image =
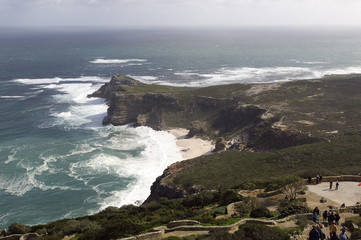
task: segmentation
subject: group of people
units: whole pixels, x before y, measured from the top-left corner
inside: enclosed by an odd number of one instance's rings
[[[322,175],[317,175],[315,179],[315,184],[317,184],[321,183],[323,178]],[[308,184],[311,184],[312,183],[312,179],[310,176],[306,179],[308,180]]]
[[[323,177],[322,175],[317,175],[315,178],[315,184],[319,184],[322,183]],[[335,190],[338,190],[339,186],[339,182],[337,181],[336,180],[335,186]],[[312,184],[312,179],[310,176],[307,178],[308,184]],[[330,181],[329,189],[332,190],[333,185],[333,181]]]
[[[324,227],[321,225],[313,225],[311,230],[309,234],[309,240],[322,240],[326,239],[331,240],[347,240],[351,239],[347,236],[346,229],[344,228],[341,229],[341,232],[338,236],[336,230],[331,232],[329,237],[326,237],[326,236],[322,230]],[[330,227],[331,229],[331,226]]]
[[[335,189],[336,190],[338,190],[339,186],[339,182],[337,181],[336,180]],[[330,185],[329,189],[332,190],[333,184],[332,180],[331,182],[330,180]]]
[[[325,210],[322,215],[323,219],[323,221],[327,221],[329,228],[329,236],[330,237],[326,238],[326,234],[323,231],[324,228],[322,224],[319,224],[313,225],[311,230],[309,234],[309,240],[321,240],[325,239],[334,240],[345,240],[349,239],[345,228],[341,228],[341,232],[338,236],[337,233],[337,225],[339,225],[340,216],[338,212],[336,212]],[[315,207],[312,214],[312,218],[315,223],[319,223],[319,218],[320,212],[318,208],[319,207]]]

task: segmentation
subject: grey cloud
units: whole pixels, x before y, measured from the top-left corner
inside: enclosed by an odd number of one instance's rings
[[[246,25],[312,25],[316,24],[341,25],[361,25],[358,11],[361,7],[361,1],[355,0],[0,0],[0,25],[103,25],[134,26],[163,26],[222,25],[237,26]]]

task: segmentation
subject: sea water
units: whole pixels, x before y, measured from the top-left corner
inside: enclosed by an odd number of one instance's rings
[[[15,221],[27,224],[39,224],[62,218],[69,218],[94,213],[109,206],[121,206],[125,204],[140,204],[149,195],[152,182],[172,163],[183,160],[180,150],[175,143],[175,137],[165,132],[155,131],[147,127],[134,128],[130,126],[102,126],[101,121],[106,114],[107,106],[103,99],[86,98],[91,93],[110,80],[111,76],[118,73],[131,76],[146,83],[196,87],[235,83],[255,83],[285,81],[309,78],[317,78],[327,74],[361,73],[361,29],[299,29],[295,30],[275,28],[209,30],[175,29],[152,29],[134,30],[75,28],[39,29],[2,29],[0,31],[0,230]]]

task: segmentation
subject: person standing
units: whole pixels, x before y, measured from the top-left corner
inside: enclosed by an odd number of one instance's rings
[[[329,189],[331,190],[333,185],[333,182],[331,180],[330,183]]]
[[[322,179],[323,179],[322,175],[319,175],[319,182],[322,183]]]
[[[334,223],[330,223],[332,224],[329,226],[330,237],[334,236],[333,235],[333,234],[337,237],[336,231],[337,233],[337,228]]]
[[[313,211],[312,218],[313,222],[316,223],[318,222],[318,215],[314,212]]]
[[[316,207],[313,209],[313,213],[316,213],[318,216],[320,213],[318,207]]]
[[[335,219],[335,224],[338,225],[339,225],[340,216],[338,212],[337,211],[334,215]]]
[[[339,239],[342,240],[348,240],[351,239],[347,236],[346,231],[346,230],[347,229],[343,228],[342,227],[341,232],[339,235]]]
[[[336,185],[335,190],[338,190],[339,186],[339,182],[337,181],[335,185],[335,187]]]
[[[307,239],[312,240],[319,240],[320,238],[320,234],[318,230],[317,231],[316,226],[312,226],[312,228],[310,232],[309,233],[309,238]]]
[[[331,227],[332,224],[334,224],[335,218],[335,216],[333,212],[331,211],[330,210],[328,217],[328,223]]]
[[[330,235],[330,240],[340,240],[337,235],[336,232],[332,232]]]
[[[322,215],[323,219],[323,221],[327,221],[328,215],[329,214],[327,210],[325,210]]]
[[[318,225],[317,224],[316,229],[319,233],[320,235],[320,240],[324,240],[326,237],[326,236],[323,232],[322,230],[323,226],[322,225]]]

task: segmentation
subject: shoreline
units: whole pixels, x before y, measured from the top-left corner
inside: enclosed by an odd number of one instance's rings
[[[187,138],[186,135],[188,134],[188,130],[184,128],[172,128],[166,131],[176,137],[176,144],[181,150],[182,155],[185,161],[186,160],[191,159],[204,155],[212,154],[211,153],[214,148],[214,144],[209,140],[205,140],[197,137]]]

